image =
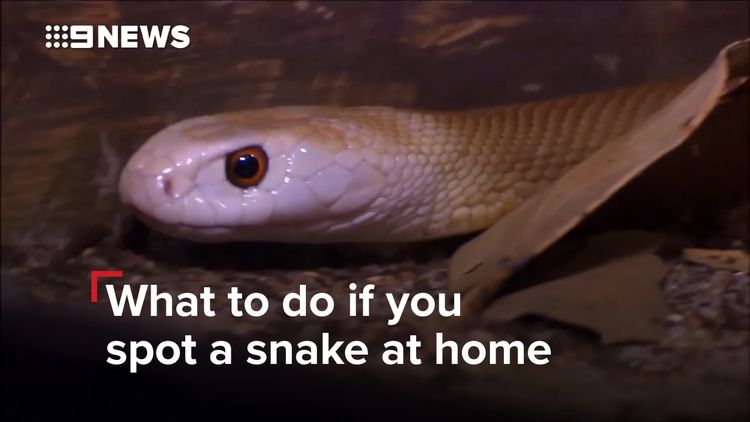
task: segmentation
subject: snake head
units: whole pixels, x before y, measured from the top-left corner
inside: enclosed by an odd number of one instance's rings
[[[359,240],[363,229],[377,214],[378,199],[385,193],[386,177],[380,162],[355,139],[345,136],[346,127],[339,127],[323,113],[304,107],[287,107],[194,118],[176,123],[155,134],[133,155],[122,172],[119,187],[122,201],[131,206],[146,223],[157,230],[178,237],[207,242],[250,240],[282,242],[314,242]]]

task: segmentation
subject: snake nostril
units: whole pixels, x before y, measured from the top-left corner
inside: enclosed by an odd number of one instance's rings
[[[163,189],[165,193],[169,198],[173,197],[173,187],[171,178],[165,178],[163,182]]]
[[[158,184],[166,197],[172,200],[176,200],[182,197],[191,191],[194,185],[193,181],[179,175],[160,175]]]

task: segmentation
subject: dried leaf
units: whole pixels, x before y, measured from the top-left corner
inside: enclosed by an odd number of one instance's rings
[[[652,341],[658,339],[662,331],[662,323],[667,313],[660,284],[666,273],[667,267],[660,258],[652,254],[657,236],[635,232],[616,232],[593,238],[586,249],[571,263],[571,267],[580,267],[586,263],[600,262],[584,270],[501,298],[485,311],[484,317],[491,321],[506,322],[524,315],[535,315],[590,329],[598,333],[603,343],[613,343],[629,341]],[[601,249],[606,245],[608,250]]]
[[[465,297],[481,300],[495,292],[510,275],[565,234],[631,180],[663,156],[683,143],[696,129],[716,106],[730,81],[748,75],[748,51],[750,39],[734,43],[722,50],[713,65],[662,110],[622,137],[609,142],[597,152],[564,175],[546,190],[532,197],[497,223],[458,249],[450,261],[451,288],[465,293]],[[477,308],[478,304],[465,302],[468,308]]]
[[[726,269],[734,271],[748,272],[750,269],[750,257],[746,251],[740,250],[719,250],[703,249],[687,248],[683,250],[683,258],[689,261],[718,269]]]

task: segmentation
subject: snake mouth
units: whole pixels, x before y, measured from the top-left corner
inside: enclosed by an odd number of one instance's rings
[[[201,232],[219,230],[229,231],[230,227],[220,226],[200,226],[181,223],[170,223],[160,220],[149,213],[144,211],[132,204],[126,204],[132,213],[134,218],[140,221],[153,230],[160,233],[166,233],[176,237],[191,240],[198,238],[204,241],[212,239],[209,237],[205,238],[202,236],[198,236]]]

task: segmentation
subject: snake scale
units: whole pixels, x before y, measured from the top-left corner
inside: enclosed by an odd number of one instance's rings
[[[423,240],[476,231],[488,227],[601,147],[605,142],[623,134],[673,99],[686,84],[660,83],[531,103],[462,111],[440,112],[371,107],[288,106],[202,116],[172,124],[151,137],[130,159],[120,177],[120,196],[148,225],[169,235],[204,242],[242,240],[305,243],[348,242],[399,242]]]

